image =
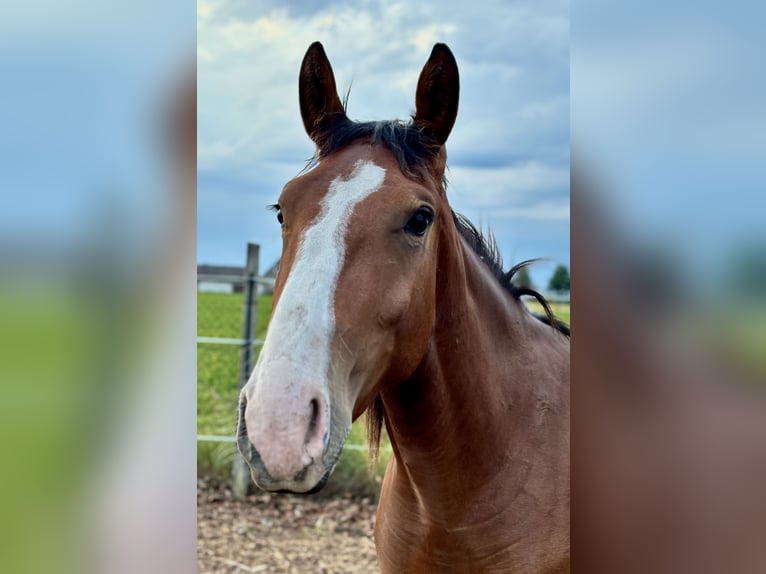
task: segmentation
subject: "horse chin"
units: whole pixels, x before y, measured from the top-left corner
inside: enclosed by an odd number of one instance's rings
[[[314,494],[320,492],[324,488],[327,483],[332,472],[332,469],[329,469],[322,477],[316,485],[309,490],[305,491],[286,489],[282,489],[271,491],[277,493],[296,494],[309,495]]]
[[[293,479],[280,481],[275,481],[269,477],[257,463],[253,464],[250,460],[248,460],[253,480],[258,487],[266,491],[278,493],[309,494],[317,493],[325,487],[334,469],[334,464],[328,468],[324,467],[321,462],[317,464],[313,464]],[[319,478],[315,478],[318,474]]]

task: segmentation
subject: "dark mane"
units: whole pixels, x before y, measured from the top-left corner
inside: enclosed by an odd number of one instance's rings
[[[522,296],[528,296],[533,298],[544,308],[545,316],[533,315],[544,323],[549,325],[565,335],[570,336],[570,328],[563,322],[555,318],[548,302],[541,293],[527,286],[513,284],[513,277],[522,269],[536,262],[536,259],[526,260],[516,264],[507,273],[503,269],[502,258],[493,235],[485,237],[469,220],[453,211],[453,219],[460,234],[472,249],[487,266],[503,288],[509,292],[515,300],[520,301]]]

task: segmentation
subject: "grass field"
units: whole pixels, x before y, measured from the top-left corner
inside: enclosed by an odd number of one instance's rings
[[[569,325],[571,324],[571,309],[569,303],[551,303],[550,306],[556,318]],[[525,300],[524,302],[529,309],[535,313],[540,314],[544,314],[542,306],[534,300],[530,301]]]
[[[240,352],[240,347],[235,345],[198,344],[197,363],[197,430],[198,434],[232,436],[235,432]],[[241,294],[197,293],[198,336],[237,338],[241,337],[243,298]],[[331,494],[341,490],[350,490],[365,495],[376,497],[379,483],[389,456],[388,443],[384,436],[379,462],[376,468],[370,471],[365,450],[346,449],[325,491]],[[199,442],[198,447],[198,470],[200,474],[215,475],[224,478],[228,476],[235,450],[231,443],[219,443]],[[270,295],[263,295],[258,299],[257,312],[257,338],[262,339],[265,335],[272,304]],[[360,419],[353,426],[346,445],[366,445],[364,420]],[[569,304],[554,304],[553,310],[557,317],[569,324],[570,318]],[[542,310],[529,305],[537,312]]]

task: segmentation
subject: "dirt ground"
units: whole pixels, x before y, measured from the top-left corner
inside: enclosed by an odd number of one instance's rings
[[[197,547],[199,574],[284,573],[305,574],[378,573],[373,536],[375,505],[368,499],[358,499],[347,495],[326,499],[307,496],[261,493],[250,495],[245,501],[236,501],[226,487],[211,485],[201,478],[198,482],[198,540]]]

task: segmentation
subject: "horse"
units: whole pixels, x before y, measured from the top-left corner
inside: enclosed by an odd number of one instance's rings
[[[393,451],[382,482],[375,527],[376,551],[381,572],[491,572],[556,573],[569,571],[569,329],[554,318],[544,299],[532,289],[513,285],[513,276],[527,261],[505,273],[495,243],[449,207],[446,194],[446,141],[458,116],[459,76],[456,60],[447,45],[436,43],[418,79],[415,112],[410,121],[359,122],[349,119],[337,92],[333,71],[322,45],[316,42],[306,52],[299,73],[300,110],[305,130],[318,148],[313,161],[284,187],[274,209],[282,231],[283,253],[274,288],[272,315],[263,347],[251,377],[240,394],[237,442],[256,484],[264,490],[311,493],[322,488],[334,469],[353,421],[367,412],[369,446],[375,451],[384,423]],[[520,298],[526,294],[540,299],[547,314],[541,319],[528,311]]]

